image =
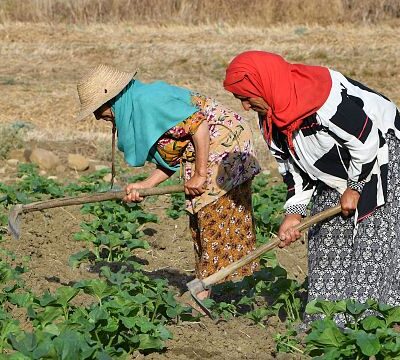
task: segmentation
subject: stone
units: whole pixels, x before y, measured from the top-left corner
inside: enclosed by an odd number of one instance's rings
[[[89,160],[83,156],[79,154],[69,154],[68,157],[68,167],[74,170],[79,171],[83,171],[88,169],[90,164],[89,165]]]
[[[60,160],[59,157],[52,152],[51,151],[40,148],[36,148],[32,150],[32,151],[29,158],[31,162],[36,164],[38,165],[40,169],[46,170],[50,170],[55,168],[60,164]]]
[[[0,174],[5,174],[6,173],[6,169],[3,167],[1,168],[0,169]]]
[[[107,182],[111,182],[112,174],[110,173],[108,174],[107,174],[103,177],[103,181]],[[116,181],[116,179],[113,180]]]
[[[7,160],[7,164],[10,166],[16,167],[19,163],[20,161],[18,159],[12,158]]]
[[[39,173],[40,176],[43,176],[47,174],[48,173],[44,170],[40,170]]]
[[[26,154],[26,150],[24,149],[12,149],[8,154],[8,158],[11,159],[17,159],[21,162],[25,162],[29,160],[29,153],[27,157]]]
[[[59,178],[56,176],[48,176],[47,179],[50,180],[56,180]]]
[[[109,166],[100,164],[94,166],[95,171],[98,171],[106,169],[110,169]]]

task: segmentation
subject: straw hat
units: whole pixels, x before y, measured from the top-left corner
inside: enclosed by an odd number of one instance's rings
[[[80,80],[77,86],[78,94],[81,105],[80,110],[77,116],[77,120],[82,120],[108,101],[113,98],[124,89],[127,84],[133,79],[136,73],[129,73],[120,71],[112,67],[105,65],[98,65],[98,66],[90,70],[88,74]]]

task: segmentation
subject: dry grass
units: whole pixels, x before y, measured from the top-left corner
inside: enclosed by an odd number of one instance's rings
[[[11,150],[23,147],[23,141],[24,129],[19,127],[14,123],[13,125],[9,124],[0,124],[0,159],[7,159],[8,154]]]
[[[398,0],[254,0],[250,1],[236,0],[78,0],[0,0],[0,21],[11,21],[83,23],[93,23],[100,22],[111,23],[126,21],[136,25],[152,23],[192,25],[224,23],[232,25],[263,26],[279,23],[311,23],[330,24],[348,22],[360,22],[365,21],[374,22],[396,18],[400,18],[400,4]]]
[[[290,60],[312,64],[326,65],[338,70],[375,88],[400,103],[400,75],[399,70],[400,36],[398,30],[389,26],[350,26],[346,25],[326,27],[310,26],[278,26],[263,28],[216,26],[170,26],[159,27],[100,24],[86,26],[62,24],[55,25],[45,24],[7,23],[0,26],[0,62],[1,122],[13,122],[17,120],[33,123],[37,127],[27,135],[39,139],[59,140],[75,138],[83,139],[89,144],[105,144],[105,157],[109,150],[110,128],[92,119],[78,123],[73,120],[78,107],[76,83],[89,67],[102,63],[113,65],[123,70],[131,71],[139,67],[139,79],[146,81],[159,79],[195,90],[217,98],[223,103],[251,119],[255,117],[254,113],[243,113],[239,102],[223,89],[222,84],[226,66],[233,56],[245,50],[256,49],[278,52]],[[268,157],[261,135],[255,130],[255,140],[264,167]],[[256,121],[251,121],[252,126],[256,129]]]
[[[121,25],[92,25],[88,26],[9,23],[0,25],[0,90],[3,95],[1,122],[12,122],[18,119],[38,125],[37,129],[45,130],[55,139],[85,133],[86,138],[98,130],[105,131],[105,127],[91,120],[77,124],[73,119],[78,106],[76,91],[76,83],[89,67],[105,62],[126,71],[140,67],[139,77],[145,81],[160,79],[214,96],[227,105],[240,111],[240,104],[224,91],[221,84],[227,64],[234,55],[247,49],[260,49],[280,53],[290,60],[312,64],[328,65],[379,90],[400,104],[399,71],[400,36],[398,30],[388,26],[351,26],[319,27],[280,26],[265,28],[214,26],[185,27],[181,26],[157,27]]]

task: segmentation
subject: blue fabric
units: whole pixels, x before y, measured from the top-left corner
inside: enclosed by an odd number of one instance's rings
[[[199,110],[191,103],[191,92],[187,89],[173,86],[161,81],[146,84],[137,80],[133,80],[111,101],[118,133],[118,149],[124,153],[125,161],[130,165],[135,167],[143,166],[146,160],[153,162],[167,169],[176,171],[179,167],[179,165],[172,167],[167,164],[156,150],[156,142],[165,132],[193,114]]]

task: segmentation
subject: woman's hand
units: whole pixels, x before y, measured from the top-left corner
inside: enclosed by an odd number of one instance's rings
[[[203,187],[206,181],[206,176],[199,175],[195,173],[193,177],[192,177],[186,182],[185,183],[185,193],[188,195],[197,196],[202,194],[205,190]]]
[[[142,182],[138,182],[136,183],[132,183],[127,185],[125,188],[126,195],[122,200],[127,203],[136,202],[140,202],[144,200],[144,198],[140,196],[139,197],[139,192],[136,190],[148,187]]]
[[[347,217],[353,214],[357,207],[358,202],[360,197],[360,194],[355,190],[348,188],[347,188],[342,195],[340,199],[340,202],[342,210],[343,215]]]
[[[157,167],[152,173],[149,177],[142,181],[134,183],[128,184],[125,188],[126,196],[122,200],[127,203],[134,202],[140,202],[144,200],[144,198],[139,196],[137,189],[151,188],[155,187],[161,183],[169,178],[174,172],[165,168],[157,166]]]
[[[278,233],[278,237],[280,238],[281,242],[279,246],[280,247],[282,248],[289,245],[293,242],[300,238],[301,234],[300,235],[300,231],[294,229],[294,227],[300,223],[302,218],[303,217],[299,214],[290,214],[286,215],[281,225],[280,226]]]

